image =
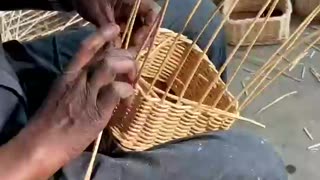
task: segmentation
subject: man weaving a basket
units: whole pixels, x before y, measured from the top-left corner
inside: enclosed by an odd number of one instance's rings
[[[133,95],[134,89],[132,85],[137,73],[137,68],[134,59],[136,52],[134,47],[127,50],[114,47],[114,40],[119,36],[121,23],[126,22],[135,0],[9,0],[1,2],[0,9],[5,10],[32,9],[45,10],[76,11],[84,18],[97,26],[98,31],[91,27],[84,27],[28,42],[9,41],[2,44],[0,50],[0,180],[9,180],[60,179],[83,179],[87,170],[91,156],[91,152],[84,152],[87,148],[107,125],[114,109],[119,102],[124,103]],[[216,179],[227,180],[240,179],[247,180],[254,179],[283,180],[287,178],[282,161],[265,141],[243,133],[236,133],[231,131],[210,133],[168,143],[143,152],[130,152],[114,151],[107,155],[99,154],[95,161],[91,178],[108,180],[115,179],[138,180],[162,179],[191,180]],[[172,0],[168,9],[162,26],[178,32],[197,0]],[[144,21],[135,33],[133,46],[140,44],[146,33],[144,30],[151,26],[157,15],[152,1],[143,0],[138,12],[139,17]],[[192,21],[192,26],[187,28],[185,35],[192,39],[200,30],[212,12],[216,7],[210,0],[205,0],[201,4],[199,14]],[[208,55],[218,69],[226,60],[226,47],[223,31],[213,44]],[[221,22],[218,16],[211,24],[198,43],[201,48],[205,47],[209,36]],[[101,56],[100,48],[106,48]],[[163,5],[164,1],[158,1],[159,6]]]

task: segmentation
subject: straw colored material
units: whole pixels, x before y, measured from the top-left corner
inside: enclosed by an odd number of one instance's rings
[[[240,0],[236,7],[228,18],[229,18],[225,28],[227,33],[228,43],[232,45],[236,45],[241,39],[247,31],[254,20],[258,12],[268,0]],[[255,44],[255,45],[274,44],[280,43],[289,38],[290,32],[290,22],[292,11],[292,5],[290,0],[280,0],[276,7],[276,9],[268,20],[263,30]],[[241,45],[250,45],[253,40],[257,37],[259,29],[262,27],[265,19],[265,15],[268,13],[268,9],[266,9],[265,13],[260,17],[255,26],[246,39]],[[235,0],[226,0],[223,12],[226,14]]]
[[[294,7],[294,9],[295,13],[301,16],[305,17],[309,15],[317,6],[318,5],[320,4],[320,0],[295,0]],[[316,20],[320,20],[320,14],[319,14],[313,19]]]
[[[44,36],[67,29],[68,28],[73,28],[90,24],[85,21],[76,13],[63,13],[48,11],[35,11],[31,10],[25,11],[20,11],[15,11],[5,12],[1,17],[1,31],[2,31],[1,35],[3,42],[6,41],[15,39],[21,41],[27,41]]]
[[[187,49],[191,46],[192,42],[183,36],[179,38],[172,54],[156,82],[155,86],[151,87],[150,86],[157,71],[164,60],[169,49],[177,34],[171,31],[165,29],[161,29],[156,38],[153,49],[144,69],[142,71],[142,75],[134,102],[130,108],[120,106],[116,109],[109,126],[112,133],[116,138],[120,146],[127,150],[133,150],[140,151],[168,141],[210,131],[223,130],[229,129],[239,114],[237,110],[237,104],[231,107],[227,114],[208,107],[212,106],[217,97],[214,95],[220,93],[225,85],[221,79],[218,82],[211,90],[209,95],[201,106],[198,106],[198,102],[209,84],[218,74],[214,66],[209,60],[206,55],[203,59],[182,100],[179,103],[179,96],[187,81],[190,75],[192,68],[202,54],[199,48],[195,47],[187,58],[187,60],[176,78],[171,79],[177,69],[182,58]],[[225,109],[235,99],[227,90],[215,109]],[[170,81],[174,81],[171,89],[165,100],[161,100]],[[141,64],[144,59],[145,51],[140,58]]]

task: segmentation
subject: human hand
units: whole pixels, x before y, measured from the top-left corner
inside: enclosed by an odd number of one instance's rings
[[[115,23],[122,27],[126,24],[129,18],[134,5],[137,0],[71,0],[73,6],[82,17],[87,20],[95,24],[96,26],[101,27],[105,26],[110,23]],[[141,4],[139,8],[136,20],[137,20],[134,34],[132,35],[135,37],[145,37],[149,30],[156,17],[157,13],[154,9],[154,0],[141,0]],[[134,38],[137,39],[142,39],[140,38]]]
[[[23,134],[28,137],[33,136],[33,143],[46,149],[46,151],[52,152],[56,160],[55,164],[61,165],[78,156],[97,136],[107,125],[110,119],[114,109],[121,100],[129,97],[135,92],[130,82],[134,81],[137,71],[134,59],[135,53],[125,50],[112,48],[108,48],[107,51],[101,51],[101,47],[105,47],[105,43],[114,39],[120,31],[118,26],[112,25],[94,35],[86,41],[74,60],[67,70],[63,77],[59,79],[53,88],[46,101],[33,119],[33,121]],[[115,78],[121,76],[124,81],[116,81]]]

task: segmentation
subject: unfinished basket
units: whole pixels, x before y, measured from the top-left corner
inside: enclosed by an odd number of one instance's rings
[[[236,45],[241,39],[243,37],[260,10],[267,1],[268,0],[240,0],[232,12],[227,21],[226,26],[226,31],[229,45]],[[272,44],[280,43],[289,38],[290,32],[290,22],[292,11],[292,5],[290,0],[280,0],[271,16],[268,21],[263,31],[256,42],[255,45]],[[242,44],[243,45],[249,45],[257,37],[259,28],[261,27],[265,19],[265,17],[268,12],[269,7],[264,13],[258,20],[256,24],[253,29]],[[223,11],[226,15],[230,8],[234,3],[235,0],[226,0]]]
[[[201,50],[197,47],[192,50],[180,72],[174,82],[172,87],[166,99],[162,99],[169,83],[174,80],[172,78],[182,60],[187,49],[191,46],[192,42],[183,36],[180,36],[173,53],[160,75],[150,93],[148,91],[152,82],[177,34],[171,31],[162,28],[155,41],[155,46],[151,53],[153,54],[148,60],[143,70],[138,89],[133,105],[129,108],[119,107],[115,112],[110,124],[110,129],[112,133],[116,138],[121,147],[127,150],[132,150],[141,151],[177,138],[181,138],[208,131],[225,130],[229,129],[238,115],[237,103],[234,104],[225,115],[218,113],[220,109],[225,109],[235,99],[227,90],[224,94],[223,97],[215,108],[210,108],[216,99],[216,95],[223,90],[225,85],[221,79],[217,83],[205,100],[203,104],[199,106],[198,102],[204,93],[209,84],[218,74],[214,66],[209,60],[207,56],[204,57],[197,71],[185,93],[183,99],[179,100],[182,90],[185,86],[187,80],[201,55]],[[140,59],[140,63],[144,60],[144,52]]]
[[[296,13],[301,16],[305,17],[309,15],[320,3],[320,0],[295,0],[294,9],[295,13]],[[313,19],[316,20],[320,20],[320,14],[319,14]]]

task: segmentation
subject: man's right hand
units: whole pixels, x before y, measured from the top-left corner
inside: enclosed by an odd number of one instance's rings
[[[18,162],[13,164],[11,170],[18,173],[19,179],[44,179],[50,176],[67,163],[81,154],[86,147],[90,144],[107,125],[112,115],[114,109],[122,99],[130,97],[134,92],[131,82],[135,79],[137,68],[134,60],[135,54],[129,51],[110,47],[105,51],[101,51],[107,42],[116,38],[120,30],[117,25],[112,25],[102,30],[88,39],[83,45],[80,51],[63,76],[57,82],[53,88],[46,101],[39,110],[30,125],[25,129],[4,148],[3,151],[11,151],[11,153],[18,154],[21,158],[16,157]],[[10,172],[10,162],[0,162],[6,165],[8,169],[2,172]],[[115,81],[115,78],[121,75],[123,82]]]

